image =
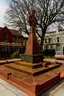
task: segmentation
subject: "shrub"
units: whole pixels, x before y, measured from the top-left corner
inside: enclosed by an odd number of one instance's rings
[[[46,58],[52,58],[52,56],[43,56],[44,60]]]
[[[15,52],[10,56],[13,58],[19,58],[19,52],[17,52],[19,51]]]
[[[45,49],[47,50],[43,50],[43,55],[46,56],[54,56],[55,54],[55,50],[53,49]]]

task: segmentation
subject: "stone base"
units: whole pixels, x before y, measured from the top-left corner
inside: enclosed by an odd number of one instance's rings
[[[21,62],[22,61],[18,62],[20,61],[16,62],[14,63],[16,64],[6,64],[5,66],[7,67],[18,71],[21,72],[28,74],[32,76],[36,76],[40,74],[44,73],[51,70],[60,66],[61,65],[57,64],[50,65],[46,67],[44,67],[43,63],[33,63],[35,64],[31,63]]]
[[[60,74],[57,74],[55,75],[51,78],[47,80],[45,78],[45,81],[43,81],[45,82],[41,81],[38,83],[33,81],[33,83],[29,84],[24,81],[17,78],[11,75],[8,75],[8,79],[6,75],[6,77],[3,76],[3,78],[1,73],[0,72],[0,77],[5,80],[9,83],[13,85],[23,91],[29,95],[27,96],[40,96],[47,90],[53,86],[61,80],[60,78]],[[42,79],[44,79],[43,77]],[[29,82],[29,79],[28,80]]]
[[[62,79],[64,78],[64,75],[60,73],[64,72],[64,67],[62,67],[56,66],[56,64],[49,65],[46,67],[44,67],[49,69],[47,69],[48,71],[47,73],[46,71],[43,66],[43,70],[45,71],[44,75],[41,71],[42,74],[41,74],[37,76],[32,76],[21,71],[25,71],[29,72],[29,69],[33,71],[32,72],[40,71],[40,68],[35,67],[38,65],[39,66],[41,65],[28,63],[26,64],[25,62],[21,62],[20,60],[20,63],[18,60],[17,65],[15,62],[15,64],[13,63],[2,65],[0,67],[0,76],[4,77],[7,81],[8,83],[10,80],[11,84],[12,84],[22,90],[26,93],[29,95],[27,96],[42,96],[40,95],[44,93],[42,92],[44,92],[57,83]],[[54,66],[56,67],[54,69],[58,67],[60,69],[56,69],[56,71],[53,70],[53,66]],[[22,69],[27,66],[28,64],[28,69],[24,68],[26,69]],[[50,67],[51,69],[54,71],[50,71]],[[34,67],[35,69],[37,71],[34,71]],[[8,67],[5,66],[8,65]],[[20,67],[23,66],[25,67]],[[18,61],[19,63],[18,65]]]
[[[37,55],[37,54],[32,56],[28,56],[24,54],[24,55],[21,54],[20,56],[22,61],[25,62],[38,63],[43,61],[43,55],[41,54]]]

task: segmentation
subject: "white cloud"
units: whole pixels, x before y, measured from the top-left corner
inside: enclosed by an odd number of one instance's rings
[[[3,26],[4,20],[4,16],[6,11],[8,7],[9,6],[5,3],[0,1],[0,27]]]

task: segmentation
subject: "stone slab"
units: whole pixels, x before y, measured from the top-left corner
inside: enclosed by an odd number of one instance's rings
[[[0,64],[2,64],[11,63],[16,61],[20,61],[22,59],[18,58],[20,59],[10,59],[4,60],[0,60]]]
[[[2,91],[0,92],[0,96],[17,96],[15,94],[8,90],[4,90],[6,91]]]
[[[6,89],[4,86],[0,84],[0,92],[3,91],[7,90]]]

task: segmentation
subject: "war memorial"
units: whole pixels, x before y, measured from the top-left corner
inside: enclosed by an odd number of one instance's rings
[[[44,55],[40,54],[40,50],[38,45],[37,38],[35,32],[36,22],[35,13],[34,9],[30,9],[30,13],[28,23],[29,21],[30,28],[30,32],[29,37],[26,43],[26,45],[25,54],[21,54],[21,59],[18,59],[20,60],[14,62],[12,61],[8,62],[10,61],[5,62],[5,65],[3,62],[0,66],[0,77],[5,80],[11,84],[15,86],[21,90],[28,94],[28,96],[41,96],[41,94],[45,92],[47,90],[53,86],[57,83],[64,78],[64,67],[61,65],[56,63],[44,62],[43,60],[43,56]]]

